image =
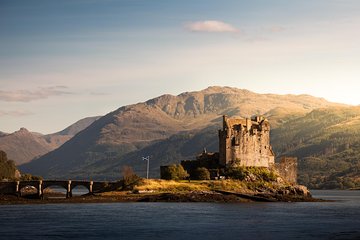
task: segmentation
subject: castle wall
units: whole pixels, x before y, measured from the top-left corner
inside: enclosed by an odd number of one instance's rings
[[[232,165],[237,166],[245,166],[268,167],[272,166],[274,163],[274,155],[270,145],[270,126],[267,120],[263,118],[257,117],[253,119],[230,119],[224,116],[223,121],[223,129],[219,131],[219,140],[220,164],[224,166]]]

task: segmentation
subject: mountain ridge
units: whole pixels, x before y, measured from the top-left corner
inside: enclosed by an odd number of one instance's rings
[[[32,132],[29,131],[25,128],[21,128],[13,133],[0,135],[0,149],[6,152],[10,159],[14,160],[17,165],[23,164],[43,155],[59,147],[93,122],[99,118],[99,116],[82,119],[71,125],[67,128],[57,133],[50,134],[44,135],[40,133]]]
[[[201,91],[187,92],[182,93],[177,96],[166,94],[153,98],[147,101],[121,107],[99,119],[67,142],[61,147],[27,164],[21,166],[21,170],[48,177],[77,177],[101,174],[106,177],[106,172],[101,173],[91,166],[109,164],[102,169],[111,169],[113,165],[119,166],[123,163],[129,163],[125,158],[143,149],[159,142],[167,140],[177,135],[195,134],[211,126],[218,126],[221,122],[221,115],[249,117],[253,115],[264,115],[276,112],[277,116],[269,120],[275,124],[282,121],[285,114],[289,120],[295,115],[303,115],[318,107],[345,106],[342,104],[332,103],[320,98],[312,97],[308,95],[290,95],[260,94],[242,89],[226,87],[210,87]],[[179,161],[183,155],[179,154],[173,161]],[[202,146],[198,146],[197,151],[201,151]],[[158,166],[154,166],[154,170],[158,170]],[[215,131],[215,139],[218,132]],[[79,173],[86,168],[85,172]],[[191,153],[196,152],[192,149]]]

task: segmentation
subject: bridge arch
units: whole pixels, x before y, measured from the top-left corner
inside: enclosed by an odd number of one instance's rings
[[[16,187],[17,188],[16,191],[20,196],[31,195],[36,194],[39,196],[43,195],[42,194],[42,181],[41,180],[37,181],[19,181]]]
[[[68,195],[67,184],[65,184],[61,182],[53,182],[55,183],[48,182],[50,183],[44,182],[42,188],[42,197],[47,197],[45,198],[52,197],[56,197],[56,198],[60,197],[60,198],[64,197],[64,198]],[[51,190],[56,190],[53,192],[51,192]],[[56,189],[59,188],[61,189]],[[55,194],[57,195],[54,195]],[[58,195],[59,194],[61,195]]]
[[[89,187],[81,184],[80,184],[78,185],[77,185],[73,187],[72,188],[71,193],[72,191],[72,196],[82,196],[90,193]]]
[[[42,189],[44,190],[49,187],[56,186],[64,188],[66,191],[68,187],[68,181],[44,181],[42,185]]]
[[[93,193],[93,181],[71,181],[71,187],[70,185],[71,195],[73,190],[74,189],[79,187],[82,188],[86,188],[90,194]]]
[[[65,181],[59,180],[33,180],[29,181],[24,181],[4,182],[0,182],[0,193],[7,194],[15,194],[21,197],[21,192],[24,192],[26,188],[30,188],[36,190],[38,197],[43,198],[43,191],[47,188],[54,186],[58,186],[64,188],[66,191],[66,197],[72,197],[72,190],[77,187],[81,186],[86,189],[87,189],[90,194],[103,191],[105,189],[109,188],[109,182],[96,182],[92,181],[66,180]]]

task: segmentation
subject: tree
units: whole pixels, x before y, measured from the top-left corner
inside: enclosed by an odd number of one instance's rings
[[[138,175],[136,175],[132,168],[132,167],[126,165],[124,166],[123,166],[121,171],[122,175],[122,186],[124,190],[131,190],[137,185],[140,183],[141,179]]]
[[[17,169],[15,165],[14,161],[10,160],[7,159],[7,154],[3,151],[0,150],[0,179],[13,179],[15,176],[15,172]]]
[[[179,180],[186,179],[189,175],[185,169],[181,166],[183,165],[177,165],[173,164],[164,169],[164,171],[162,175],[162,178],[168,180]]]
[[[23,181],[28,181],[36,180],[40,180],[44,179],[40,176],[35,176],[27,173],[25,174],[21,174],[20,180]]]
[[[199,180],[210,180],[210,173],[208,169],[204,167],[200,167],[196,169],[195,168],[194,175],[194,179]]]

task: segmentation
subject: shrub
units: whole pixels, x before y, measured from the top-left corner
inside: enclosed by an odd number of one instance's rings
[[[185,169],[181,166],[183,165],[176,165],[174,164],[167,167],[162,174],[162,178],[168,180],[179,180],[186,179],[189,175]]]
[[[232,167],[227,169],[226,170],[226,176],[233,179],[243,180],[252,181],[260,180],[267,181],[276,181],[276,180],[278,176],[275,172],[263,167]]]
[[[225,172],[226,177],[233,179],[244,180],[246,179],[247,174],[244,167],[229,167],[231,168],[227,168]]]
[[[141,182],[141,178],[137,175],[134,173],[133,169],[129,166],[124,166],[122,169],[122,177],[123,175],[122,184],[122,189],[125,190],[133,190],[135,186],[139,184]]]
[[[195,170],[193,175],[194,179],[199,180],[210,180],[210,173],[208,169],[204,167],[200,167],[196,169]]]
[[[27,181],[38,180],[42,180],[43,178],[39,176],[35,176],[30,174],[22,174],[20,178],[21,181]]]

